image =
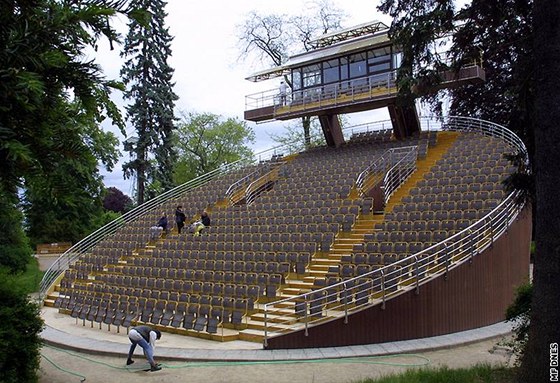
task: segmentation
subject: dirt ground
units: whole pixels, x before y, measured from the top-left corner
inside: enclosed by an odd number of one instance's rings
[[[135,356],[135,363],[127,368],[124,358],[91,355],[45,346],[41,352],[40,383],[63,383],[76,382],[97,383],[116,382],[120,383],[159,382],[235,383],[237,382],[250,383],[273,382],[278,383],[322,383],[359,382],[364,379],[375,378],[404,371],[411,368],[421,368],[447,366],[451,368],[466,367],[482,363],[507,365],[511,362],[509,354],[501,347],[496,345],[499,339],[491,339],[455,348],[438,350],[419,354],[399,355],[353,359],[336,359],[295,362],[183,362],[158,360],[163,366],[162,370],[155,372],[146,372],[142,369],[149,367],[141,354]]]

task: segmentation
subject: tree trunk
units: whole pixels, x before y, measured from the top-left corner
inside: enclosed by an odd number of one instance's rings
[[[305,117],[302,117],[302,125],[304,133],[304,140],[305,148],[310,148],[311,144],[310,129],[311,131],[311,117],[307,116],[303,116]]]
[[[524,383],[553,381],[553,373],[558,380],[558,364],[551,366],[552,351],[555,346],[557,359],[560,340],[560,278],[559,271],[560,249],[560,203],[558,203],[558,183],[560,179],[560,137],[559,132],[560,110],[560,4],[557,0],[534,0],[533,23],[534,27],[535,109],[536,113],[534,130],[535,148],[534,166],[536,185],[536,248],[533,279],[534,283],[531,322],[527,347],[523,356],[518,381]]]

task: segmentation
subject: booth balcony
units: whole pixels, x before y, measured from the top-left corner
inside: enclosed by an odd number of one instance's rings
[[[277,90],[271,90],[247,96],[244,117],[247,121],[261,122],[273,120],[286,120],[308,116],[314,116],[343,114],[363,111],[386,107],[395,103],[398,91],[396,84],[396,71],[383,74],[314,87],[288,93],[283,99]],[[442,81],[437,88],[448,88],[467,83],[476,83],[485,81],[484,69],[477,65],[461,68],[458,72],[448,71],[442,73]]]

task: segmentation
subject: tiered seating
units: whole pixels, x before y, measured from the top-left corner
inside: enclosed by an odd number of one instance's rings
[[[191,217],[204,208],[215,206],[232,183],[253,171],[254,167],[238,170],[158,207],[103,241],[65,273],[55,305],[79,320],[125,327],[136,321],[216,334],[219,326],[241,328],[245,317],[257,310],[260,303],[277,299],[287,278],[304,275],[317,250],[327,253],[340,231],[351,231],[355,221],[362,212],[363,200],[349,197],[358,174],[389,147],[419,144],[425,148],[435,136],[431,134],[403,143],[387,139],[388,134],[359,134],[340,148],[318,148],[307,151],[282,165],[281,175],[272,189],[258,196],[253,204],[216,208],[211,211],[212,227],[201,237],[172,233],[149,250],[145,249],[149,229],[164,210],[171,219],[176,206],[182,204]],[[316,287],[328,286],[396,262],[452,235],[479,219],[499,203],[503,196],[500,181],[512,170],[501,155],[505,150],[499,140],[463,133],[454,146],[386,217],[350,254],[342,256],[340,266],[331,268],[324,279],[317,279]],[[356,302],[368,298],[355,295]],[[337,296],[342,300],[350,300],[349,296]],[[391,282],[390,288],[397,288],[397,282]]]
[[[411,190],[392,211],[387,213],[383,222],[377,224],[374,231],[364,236],[364,242],[355,245],[353,253],[343,257],[340,266],[331,268],[327,274],[328,284],[355,277],[403,259],[447,238],[476,222],[498,205],[504,196],[502,181],[514,171],[502,154],[508,151],[503,142],[497,139],[473,134],[461,134],[454,145]],[[409,271],[403,270],[403,276]]]

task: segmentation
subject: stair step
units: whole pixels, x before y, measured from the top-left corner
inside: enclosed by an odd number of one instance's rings
[[[249,342],[262,343],[264,340],[264,332],[259,330],[251,329],[246,329],[239,331],[239,340],[247,341]],[[269,335],[273,335],[271,334],[269,333]]]

